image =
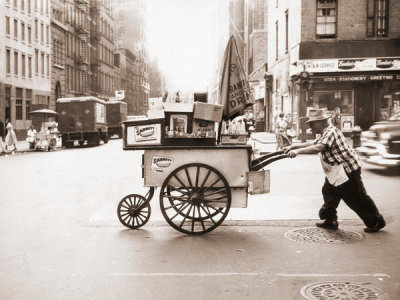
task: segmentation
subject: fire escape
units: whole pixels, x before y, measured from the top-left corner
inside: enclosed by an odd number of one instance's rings
[[[96,1],[91,1],[90,12],[91,21],[90,28],[90,43],[92,47],[90,54],[91,59],[90,62],[90,70],[92,75],[90,82],[90,89],[91,93],[98,96],[101,92],[100,80],[99,75],[99,49],[101,37],[99,29],[97,23],[98,18],[99,20],[100,10],[100,6],[101,4]]]
[[[81,73],[80,92],[81,94],[88,95],[89,93],[89,76],[90,72],[89,67],[89,45],[90,43],[88,27],[89,23],[88,21],[89,7],[89,2],[86,0],[75,0],[75,4],[81,13],[80,15],[80,19],[77,18],[73,24],[75,34],[81,42],[80,41],[80,46],[74,54],[74,61],[76,68],[82,71]]]

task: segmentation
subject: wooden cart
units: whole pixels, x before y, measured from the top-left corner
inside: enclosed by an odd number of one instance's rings
[[[120,201],[117,211],[120,222],[125,226],[132,229],[137,229],[148,222],[151,212],[150,201],[154,195],[155,188],[160,186],[160,193],[159,198],[161,211],[165,219],[174,229],[187,234],[203,234],[211,231],[218,227],[225,219],[231,207],[247,207],[249,188],[253,188],[252,183],[248,181],[251,174],[258,171],[271,162],[286,157],[283,151],[275,152],[252,160],[252,145],[181,146],[171,146],[153,145],[131,148],[125,144],[124,150],[144,150],[142,161],[142,176],[144,180],[144,186],[149,187],[149,191],[145,196],[134,194],[127,195]]]

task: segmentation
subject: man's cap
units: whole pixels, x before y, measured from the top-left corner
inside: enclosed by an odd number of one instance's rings
[[[308,115],[309,119],[305,122],[307,123],[311,123],[310,122],[326,120],[327,119],[331,117],[327,115],[326,114],[324,109],[313,109],[311,110],[310,110]]]

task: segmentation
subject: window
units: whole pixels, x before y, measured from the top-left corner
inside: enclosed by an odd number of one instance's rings
[[[50,34],[49,29],[49,25],[46,25],[46,44],[49,45],[49,40]]]
[[[44,11],[44,5],[43,0],[41,0],[41,4],[40,11],[42,14]]]
[[[16,51],[14,51],[14,76],[17,76],[18,74],[18,52]]]
[[[14,19],[14,38],[17,39],[18,39],[18,20]]]
[[[37,10],[38,8],[38,0],[34,0],[34,9]]]
[[[6,74],[10,74],[11,72],[11,51],[10,49],[6,49]]]
[[[316,30],[317,38],[336,38],[336,27],[337,17],[336,0],[317,0],[317,19]]]
[[[17,5],[18,0],[14,0],[13,3],[14,9],[17,9],[18,7],[18,3]]]
[[[39,71],[39,53],[38,49],[35,49],[35,74],[38,75]]]
[[[22,73],[21,71],[23,77],[27,76],[26,75],[26,60],[25,62],[26,57],[25,54],[22,54],[21,57]]]
[[[45,74],[45,63],[44,54],[42,51],[41,56],[41,75],[44,76]]]
[[[25,0],[21,0],[21,11],[24,12],[25,10]]]
[[[21,23],[21,38],[22,42],[25,42],[25,24],[23,23]]]
[[[38,29],[39,31],[38,26],[38,19],[35,19],[34,25],[35,27],[34,32],[35,30],[35,40],[38,41]]]
[[[28,26],[28,43],[31,44],[32,42],[32,30],[30,26]]]
[[[386,37],[388,29],[388,0],[368,0],[367,5],[367,37]]]
[[[6,16],[5,18],[6,26],[6,34],[9,35],[11,34],[10,25],[10,17]]]
[[[276,46],[275,44],[276,50],[276,55],[275,59],[278,60],[278,49],[279,51],[278,43],[279,39],[278,41],[278,32],[279,34],[278,29],[279,29],[278,26],[278,21],[276,21],[275,23],[276,31],[275,29],[276,37]]]
[[[48,53],[46,56],[47,69],[47,73],[46,74],[48,78],[50,75],[50,58]]]
[[[31,14],[31,0],[27,0],[28,14]]]
[[[31,106],[32,96],[32,90],[28,89],[25,90],[26,95],[25,99],[25,103],[26,119],[28,120],[32,119],[30,117]]]
[[[41,43],[44,43],[44,24],[43,23],[39,24],[41,25],[41,31],[40,29],[41,37]]]
[[[22,88],[16,88],[16,119],[19,120],[23,120],[23,108],[22,104],[23,100],[22,98],[23,90]]]
[[[286,33],[285,40],[285,53],[288,53],[289,36],[289,14],[287,9],[285,12],[285,31],[286,29],[285,35]]]
[[[28,77],[31,78],[32,78],[32,58],[30,55],[28,58]]]

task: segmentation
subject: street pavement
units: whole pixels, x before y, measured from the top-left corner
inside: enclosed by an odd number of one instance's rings
[[[314,225],[322,201],[321,190],[323,176],[318,157],[314,155],[306,155],[293,159],[283,159],[268,166],[271,174],[271,192],[263,195],[249,195],[247,208],[232,208],[222,226],[204,236],[187,236],[172,229],[163,218],[159,208],[157,192],[152,202],[152,213],[149,223],[139,230],[127,230],[117,220],[116,208],[121,198],[130,193],[146,193],[141,176],[141,151],[122,151],[121,140],[111,140],[109,144],[96,147],[79,147],[48,152],[23,151],[23,145],[16,154],[0,157],[0,264],[0,299],[258,299],[306,299],[302,294],[313,294],[308,299],[397,299],[400,292],[400,222],[397,217],[400,212],[400,204],[398,200],[400,174],[365,166],[363,173],[366,186],[388,223],[385,229],[375,234],[366,234],[358,217],[342,203],[338,210],[340,226],[338,231],[319,230]],[[260,134],[249,141],[262,152],[275,151],[274,135]]]

